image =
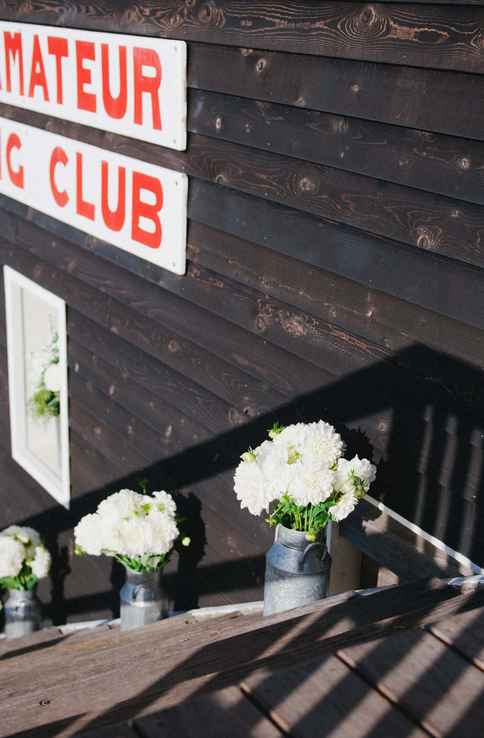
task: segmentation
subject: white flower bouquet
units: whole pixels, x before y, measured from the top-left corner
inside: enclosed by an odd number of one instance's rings
[[[31,528],[12,525],[0,533],[0,587],[9,590],[33,590],[39,579],[47,576],[50,568],[51,558],[49,553],[43,544],[39,534]]]
[[[74,533],[77,554],[104,555],[113,557],[133,572],[151,572],[159,570],[166,564],[180,534],[177,523],[176,504],[170,494],[164,491],[157,491],[150,495],[139,493],[128,489],[124,489],[111,495],[100,503],[95,513],[84,516],[76,527]],[[186,546],[190,542],[188,538],[184,538],[181,543]]]
[[[53,332],[51,342],[33,357],[32,366],[34,377],[34,389],[30,401],[31,410],[34,418],[45,419],[60,416],[60,394],[62,374],[59,358],[59,351],[58,334]]]
[[[352,512],[360,499],[368,492],[370,485],[375,480],[376,468],[366,459],[361,459],[357,456],[350,460],[343,458],[344,443],[332,425],[321,420],[314,423],[299,423],[284,428],[276,424],[269,433],[269,438],[256,448],[243,453],[235,474],[235,493],[243,508],[247,508],[253,515],[260,515],[264,510],[269,513],[267,520],[270,525],[282,524],[287,528],[306,532],[307,540],[315,540],[318,532],[330,521],[341,521]]]

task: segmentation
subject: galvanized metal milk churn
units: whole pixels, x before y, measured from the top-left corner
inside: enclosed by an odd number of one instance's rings
[[[5,636],[8,638],[16,638],[28,635],[39,629],[41,625],[41,607],[34,590],[20,590],[12,589],[8,591],[8,596],[4,606],[5,622]]]
[[[269,615],[305,605],[326,597],[328,590],[331,559],[326,545],[324,530],[320,531],[315,541],[308,540],[307,533],[289,529],[280,524],[276,526],[274,543],[266,554],[266,567],[264,593],[264,615]]]
[[[128,630],[156,622],[168,614],[167,602],[160,585],[160,572],[135,572],[126,568],[126,581],[120,591],[120,602],[121,630]]]

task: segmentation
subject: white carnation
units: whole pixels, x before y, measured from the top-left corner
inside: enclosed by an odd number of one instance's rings
[[[61,388],[62,380],[62,366],[58,363],[49,365],[43,376],[45,388],[53,392],[59,392]]]
[[[51,563],[51,557],[46,548],[42,545],[35,547],[35,557],[30,563],[33,575],[40,579],[46,577],[49,572]]]
[[[6,577],[15,577],[19,575],[23,565],[25,557],[25,547],[19,540],[9,535],[0,534],[0,579]]]
[[[338,522],[344,519],[355,509],[358,499],[354,493],[345,493],[336,504],[331,507],[330,512],[331,517],[334,521]]]

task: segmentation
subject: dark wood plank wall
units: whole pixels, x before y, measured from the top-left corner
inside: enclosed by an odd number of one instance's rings
[[[111,582],[118,583],[120,574],[103,561],[72,558],[71,526],[108,491],[147,477],[153,487],[180,488],[191,521],[194,546],[180,561],[173,560],[167,580],[178,606],[260,597],[263,552],[271,537],[264,524],[240,511],[232,493],[232,471],[241,450],[258,442],[275,417],[285,422],[325,417],[339,424],[353,450],[372,455],[379,466],[378,496],[397,512],[484,566],[483,480],[484,256],[484,12],[483,2],[427,3],[276,2],[221,0],[210,2],[58,2],[51,0],[23,3],[0,1],[0,18],[185,39],[189,42],[189,147],[180,153],[0,104],[0,115],[190,174],[188,273],[181,279],[5,198],[1,198],[0,259],[59,295],[68,303],[71,447],[73,502],[70,513],[63,511],[10,459],[3,294],[0,325],[2,525],[24,519],[50,533],[51,544],[63,565],[51,590],[55,618],[103,615],[112,607]]]

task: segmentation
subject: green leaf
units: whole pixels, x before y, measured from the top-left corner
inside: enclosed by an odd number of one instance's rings
[[[278,435],[284,430],[284,426],[281,425],[277,422],[276,421],[268,432],[269,438],[273,439]]]

